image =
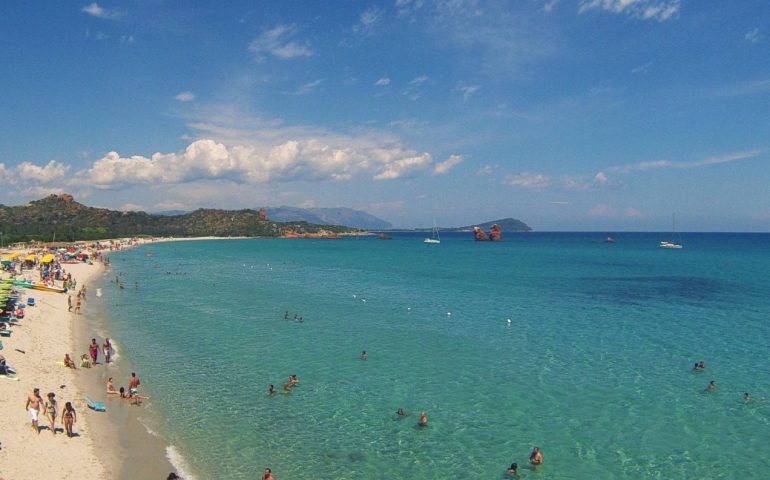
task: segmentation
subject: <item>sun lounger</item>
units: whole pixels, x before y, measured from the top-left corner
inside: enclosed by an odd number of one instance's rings
[[[0,336],[6,337],[10,337],[12,332],[12,330],[0,330]]]
[[[97,401],[93,401],[90,397],[86,396],[87,397],[84,397],[88,407],[96,411],[100,412],[104,412],[106,411],[106,407],[104,403],[102,402]]]

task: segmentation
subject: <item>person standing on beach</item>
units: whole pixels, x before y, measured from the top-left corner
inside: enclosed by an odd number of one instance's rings
[[[70,402],[66,402],[62,416],[65,429],[67,436],[71,438],[73,435],[73,426],[76,421],[76,412],[74,408]]]
[[[92,362],[95,366],[97,364],[97,360],[99,348],[98,344],[96,342],[95,338],[92,338],[91,344],[89,346],[89,351],[92,361]]]
[[[68,312],[71,312],[72,310],[73,305],[72,304],[72,300],[71,295],[68,295],[68,300],[67,298],[68,306]]]
[[[55,427],[55,423],[57,416],[58,412],[57,407],[57,403],[55,399],[55,394],[51,391],[47,396],[48,399],[45,403],[45,413],[49,420],[50,424],[50,428],[53,434],[57,433],[56,432]]]
[[[25,406],[25,410],[29,412],[31,419],[32,426],[37,433],[39,433],[38,418],[40,407],[43,401],[41,397],[40,398],[39,388],[34,388],[33,393],[29,395]]]
[[[75,313],[80,314],[81,312],[81,300],[79,297],[76,302]]]
[[[129,384],[129,394],[134,395],[138,394],[138,386],[140,385],[140,381],[139,377],[136,376],[135,372],[132,372]]]

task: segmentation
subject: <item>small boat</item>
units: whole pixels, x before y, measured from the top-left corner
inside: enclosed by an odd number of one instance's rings
[[[440,244],[441,242],[440,240],[438,227],[436,226],[434,221],[434,225],[432,231],[431,236],[424,239],[423,243],[428,244]]]
[[[377,238],[380,240],[392,240],[392,237],[388,236],[383,232],[382,232],[378,234]]]
[[[672,216],[672,241],[662,241],[658,244],[660,248],[669,249],[681,249],[684,247],[679,243],[673,240],[676,236],[675,216],[675,212]]]
[[[617,241],[612,237],[607,237],[607,240],[606,238],[605,243],[614,243]]]
[[[35,290],[51,292],[58,293],[66,293],[68,289],[37,283],[39,284],[33,284],[28,287]]]

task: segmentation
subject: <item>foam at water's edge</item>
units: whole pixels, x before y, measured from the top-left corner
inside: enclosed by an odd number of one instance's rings
[[[177,448],[173,445],[171,445],[166,448],[166,457],[174,467],[178,475],[186,480],[195,480],[195,477],[189,472],[187,463],[185,462]]]

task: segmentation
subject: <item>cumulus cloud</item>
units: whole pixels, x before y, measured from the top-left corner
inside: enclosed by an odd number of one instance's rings
[[[507,176],[505,183],[508,185],[534,190],[541,190],[550,186],[552,182],[551,176],[537,173],[523,172],[519,174]]]
[[[88,168],[77,173],[78,180],[99,189],[105,189],[137,184],[172,184],[205,180],[222,179],[241,184],[255,184],[273,181],[345,181],[361,175],[371,175],[374,180],[390,180],[412,175],[428,167],[432,160],[430,154],[416,152],[397,145],[382,146],[376,145],[363,145],[358,148],[341,145],[333,145],[319,139],[291,140],[271,146],[255,144],[227,146],[209,139],[192,142],[182,153],[155,153],[150,158],[139,155],[124,157],[113,151],[96,161]]]
[[[181,102],[189,102],[194,100],[195,96],[192,92],[188,91],[183,91],[185,92],[181,92],[174,97],[177,100]]]
[[[282,59],[291,59],[301,57],[309,57],[313,55],[313,51],[307,42],[303,43],[293,39],[299,34],[299,29],[294,25],[279,24],[271,29],[265,31],[252,41],[249,46],[249,51],[252,52],[257,60],[262,61],[269,55]]]
[[[448,159],[444,161],[437,164],[434,168],[433,172],[433,176],[438,176],[443,175],[447,173],[465,160],[465,157],[460,155],[451,155]]]
[[[592,10],[598,10],[605,11],[617,14],[624,14],[634,18],[645,20],[653,19],[662,22],[674,18],[681,8],[681,0],[581,0],[578,9],[580,14]]]
[[[373,84],[376,86],[386,86],[390,84],[390,79],[388,78],[384,78],[384,77],[379,79]]]
[[[8,168],[4,164],[0,164],[0,179],[10,182],[15,181],[19,181],[25,184],[44,184],[49,183],[63,179],[68,171],[69,167],[53,160],[44,166],[39,166],[29,162],[23,162],[13,167]]]
[[[558,4],[559,0],[549,0],[545,2],[543,6],[543,10],[547,13],[551,13],[556,5]]]
[[[125,13],[121,11],[113,9],[106,9],[95,2],[81,8],[81,11],[95,17],[104,19],[115,20],[123,17]]]

